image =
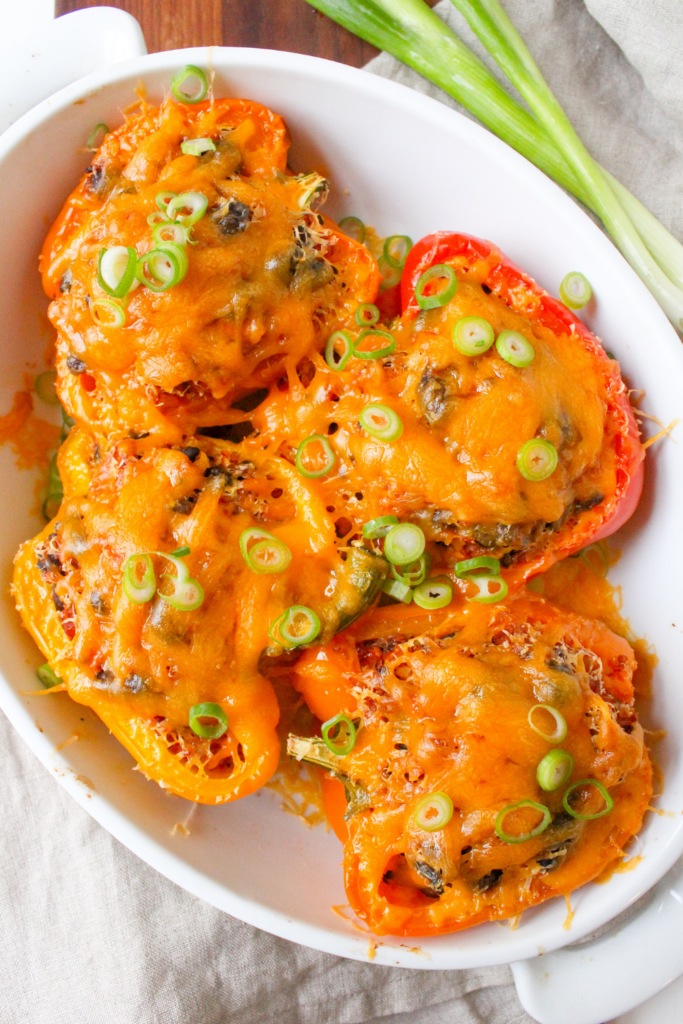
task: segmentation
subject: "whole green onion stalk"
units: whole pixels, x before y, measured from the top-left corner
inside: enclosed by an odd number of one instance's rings
[[[422,0],[307,0],[311,5],[351,31],[405,63],[446,92],[495,133],[600,216],[613,239],[679,331],[683,326],[683,247],[635,197],[590,157],[544,80],[531,55],[497,0],[451,0],[535,113],[531,115],[506,93],[488,69]]]

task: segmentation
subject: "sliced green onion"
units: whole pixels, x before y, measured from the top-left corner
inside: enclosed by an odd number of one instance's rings
[[[395,579],[387,579],[382,586],[382,591],[389,596],[405,604],[411,603],[413,596],[412,588],[407,584]]]
[[[500,356],[510,364],[518,368],[526,367],[532,362],[535,356],[535,350],[529,341],[519,332],[511,330],[503,330],[496,339],[496,348]]]
[[[378,267],[381,273],[382,277],[380,288],[383,290],[395,286],[400,283],[402,276],[402,270],[391,266],[381,257],[378,261]]]
[[[183,245],[176,244],[175,242],[163,240],[156,245],[156,249],[173,254],[178,262],[180,269],[180,281],[186,276],[189,264],[187,253]],[[186,232],[186,237],[189,241],[189,229],[184,229]],[[181,225],[172,225],[179,227]]]
[[[418,828],[428,831],[437,831],[442,829],[450,822],[454,810],[451,798],[445,792],[436,792],[423,797],[418,803],[413,816]]]
[[[344,370],[353,353],[354,345],[350,334],[343,330],[337,330],[329,337],[325,347],[324,356],[329,367],[335,370],[340,371]],[[338,349],[340,345],[342,349],[341,355],[338,354]]]
[[[175,568],[177,573],[176,579],[181,583],[188,582],[190,578],[190,573],[189,568],[182,558],[173,553],[155,551],[154,554],[171,562]]]
[[[122,298],[127,294],[136,279],[137,253],[133,247],[116,246],[109,248],[102,248],[99,253],[97,279],[100,286],[107,294],[114,298]]]
[[[575,556],[569,556],[580,558],[584,565],[600,578],[605,578],[609,570],[610,566],[609,557],[601,542],[596,542],[583,549]],[[591,560],[591,553],[597,554],[600,560],[600,565],[598,569]]]
[[[200,583],[195,579],[189,579],[183,582],[179,581],[177,577],[166,574],[162,577],[162,582],[168,580],[173,587],[173,591],[169,594],[159,591],[159,596],[174,607],[182,611],[190,611],[199,608],[204,600],[204,592]]]
[[[354,239],[359,243],[363,243],[365,239],[365,225],[357,216],[346,216],[340,220],[338,226],[346,235]]]
[[[362,303],[357,309],[355,313],[355,319],[357,324],[362,327],[375,325],[379,320],[380,316],[380,312],[376,305],[369,303]]]
[[[361,332],[356,341],[353,353],[354,358],[369,360],[375,360],[392,354],[396,348],[396,340],[391,334],[385,331],[377,329],[365,330]],[[364,341],[369,341],[372,345],[379,340],[380,346],[376,348],[364,349],[359,348]]]
[[[453,343],[457,350],[468,357],[474,357],[487,351],[494,344],[495,333],[491,324],[483,318],[472,316],[460,319],[455,325],[452,332]]]
[[[183,154],[199,157],[207,152],[216,151],[216,144],[209,138],[199,138],[181,142],[181,150]]]
[[[177,198],[178,194],[171,191],[162,191],[155,196],[155,201],[160,211],[167,215],[167,209],[169,204],[173,199]]]
[[[366,539],[371,540],[386,536],[390,528],[399,523],[399,519],[393,515],[387,515],[370,520],[362,526],[362,536]]]
[[[49,492],[42,505],[42,516],[48,521],[52,520],[58,514],[63,498],[63,491]]]
[[[334,466],[336,459],[335,455],[325,435],[314,434],[302,441],[296,451],[295,464],[299,473],[306,478],[315,479],[326,475]]]
[[[63,679],[56,674],[47,662],[36,670],[36,675],[43,686],[47,689],[53,688],[58,685],[63,685]]]
[[[508,844],[524,842],[542,833],[547,828],[551,821],[551,812],[546,806],[529,799],[525,799],[504,808],[497,815],[495,823],[495,830],[500,840]],[[508,814],[515,810],[528,807],[538,811],[542,816],[540,823],[529,832],[518,835],[508,834],[504,829],[504,821]]]
[[[206,702],[192,706],[189,713],[189,726],[196,735],[202,738],[217,739],[224,735],[229,726],[228,717],[224,710],[218,703]]]
[[[584,275],[579,272],[570,272],[565,277],[560,284],[559,295],[562,302],[572,310],[578,310],[583,308],[590,302],[593,292],[590,284]]]
[[[253,571],[261,574],[266,573],[279,573],[285,570],[291,562],[291,551],[283,541],[274,538],[270,540],[262,540],[253,545],[249,552],[248,564]]]
[[[163,224],[168,224],[170,223],[165,213],[161,210],[155,210],[147,216],[147,224],[153,227]]]
[[[435,610],[445,607],[451,603],[453,596],[454,588],[451,579],[446,576],[437,576],[426,580],[413,590],[413,599],[415,604],[424,609]]]
[[[541,737],[551,743],[557,743],[561,742],[565,739],[568,730],[566,721],[563,715],[555,708],[547,704],[537,704],[532,707],[528,714],[528,722],[531,728]],[[539,710],[547,712],[555,720],[555,728],[552,733],[548,733],[533,722],[534,714]]]
[[[427,310],[444,306],[453,298],[457,290],[457,279],[451,267],[444,264],[435,264],[423,273],[419,279],[415,291],[415,298],[420,309]],[[445,280],[445,284],[439,291],[426,293],[425,289],[432,283]]]
[[[367,433],[378,439],[386,441],[397,441],[403,433],[403,424],[399,416],[387,406],[380,404],[372,404],[365,407],[361,413],[359,419],[360,424]]]
[[[63,486],[58,466],[58,453],[55,453],[50,460],[48,475],[48,489],[49,493],[63,492]]]
[[[516,461],[518,469],[525,479],[537,482],[547,479],[556,469],[558,462],[558,453],[552,443],[544,439],[534,438],[524,443],[519,450]]]
[[[402,566],[391,564],[391,572],[393,579],[412,587],[416,587],[424,581],[431,564],[431,558],[426,550],[419,559],[408,565]]]
[[[91,303],[90,308],[91,315],[97,326],[104,328],[119,328],[124,326],[126,322],[126,316],[124,311],[119,304],[109,299],[100,299]]]
[[[185,275],[183,271],[185,268],[183,262],[175,252],[171,251],[165,247],[173,243],[164,243],[164,248],[158,247],[140,256],[137,262],[136,274],[139,281],[151,291],[158,293],[166,291],[182,280]]]
[[[176,558],[182,558],[188,556],[191,552],[191,548],[187,544],[176,549],[172,552],[172,556]]]
[[[311,642],[318,636],[321,626],[320,619],[310,608],[300,605],[294,605],[289,608],[273,623],[269,634],[274,641],[288,648],[297,647]]]
[[[56,406],[60,404],[60,401],[56,391],[57,373],[53,370],[47,370],[37,376],[34,385],[34,389],[39,399],[46,404]]]
[[[480,577],[485,575],[496,576],[500,575],[500,561],[490,556],[479,556],[474,558],[461,561],[456,563],[454,569],[455,578],[466,579],[476,576]]]
[[[188,241],[188,229],[180,224],[164,220],[164,223],[159,223],[153,227],[152,235],[155,242],[159,245],[170,243],[180,246],[186,245]]]
[[[273,534],[260,528],[252,527],[242,531],[239,540],[240,551],[245,561],[249,561],[249,555],[250,545],[262,540],[276,539]]]
[[[356,739],[356,728],[352,720],[344,714],[338,714],[321,725],[321,733],[324,743],[335,755],[342,756],[349,754],[355,745]]]
[[[383,258],[391,268],[402,270],[405,264],[407,256],[411,249],[413,244],[411,239],[407,236],[396,235],[388,237],[385,241],[383,249]]]
[[[539,785],[544,791],[552,792],[564,785],[569,779],[574,768],[574,760],[571,754],[561,749],[553,749],[538,763],[536,777]]]
[[[392,563],[398,565],[409,565],[421,557],[425,549],[426,542],[424,533],[420,527],[411,523],[400,523],[390,529],[385,538],[384,555]]]
[[[193,65],[187,65],[178,72],[171,80],[171,90],[176,100],[188,104],[194,104],[204,100],[208,92],[208,83],[205,73],[199,68]]]
[[[169,219],[178,222],[187,227],[191,226],[203,217],[208,206],[208,199],[202,192],[185,192],[170,200],[166,208]]]
[[[128,557],[123,569],[122,588],[127,598],[132,602],[141,604],[149,602],[155,595],[157,587],[155,575],[151,557],[148,553],[137,553]]]
[[[467,598],[468,601],[489,604],[496,603],[506,597],[508,592],[508,585],[501,577],[490,575],[469,576],[467,581],[476,585],[477,589],[477,595]]]
[[[93,129],[87,141],[87,147],[91,152],[96,152],[99,147],[102,143],[104,136],[110,132],[107,125],[103,123],[98,123]],[[95,141],[100,133],[102,133],[102,139],[97,146]]]
[[[575,783],[567,789],[563,797],[563,806],[567,813],[576,819],[585,821],[598,819],[609,813],[614,808],[614,802],[610,795],[603,784],[597,780],[593,779],[584,779]],[[569,798],[574,791],[583,786],[591,786],[595,788],[599,791],[605,802],[605,808],[594,814],[588,815],[582,814],[573,810],[569,802]]]

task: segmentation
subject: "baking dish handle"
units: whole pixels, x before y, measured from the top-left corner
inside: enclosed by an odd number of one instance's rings
[[[146,46],[139,23],[129,13],[110,7],[93,7],[62,16],[4,48],[0,66],[0,132],[4,131],[28,110],[66,86],[96,70],[147,53]]]
[[[679,939],[683,930],[683,865],[680,861],[653,889],[644,905],[621,925],[599,938],[511,965],[519,998],[526,1011],[540,1024],[602,1024],[632,1009],[653,996],[683,973],[683,945]]]

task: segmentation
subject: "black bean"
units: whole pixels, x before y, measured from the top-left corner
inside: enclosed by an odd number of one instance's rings
[[[180,451],[188,458],[191,463],[194,463],[200,453],[200,449],[194,446],[190,446],[185,448],[181,448]]]

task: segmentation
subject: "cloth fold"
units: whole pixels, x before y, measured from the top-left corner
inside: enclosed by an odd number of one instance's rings
[[[520,1006],[508,967],[446,972],[401,970],[344,960],[278,939],[235,920],[181,890],[138,860],[97,825],[59,786],[0,715],[0,803],[3,824],[0,839],[0,1024],[482,1024],[530,1024],[531,1019]],[[680,238],[683,234],[683,98],[679,84],[683,61],[683,6],[675,0],[504,0],[505,5],[573,122],[595,156],[629,187]],[[384,54],[372,61],[366,70],[397,80],[457,107],[434,87]],[[435,10],[483,57],[481,48],[448,0],[442,0]]]

